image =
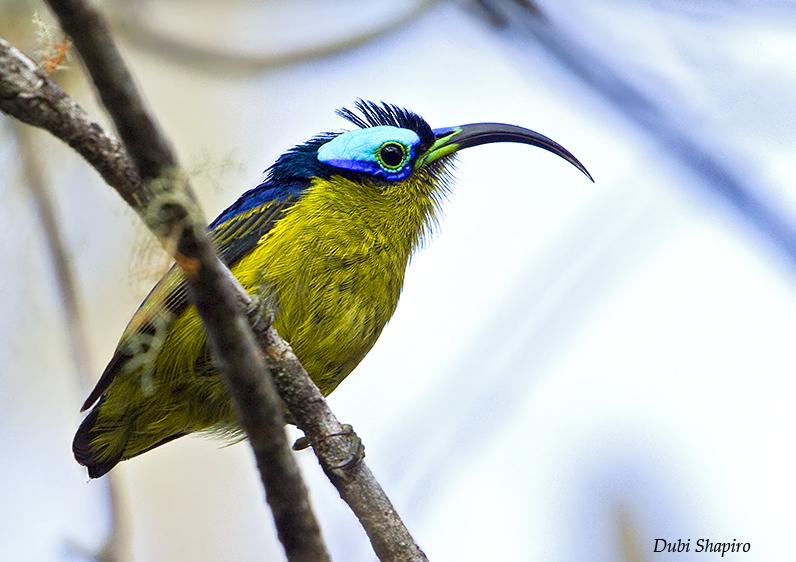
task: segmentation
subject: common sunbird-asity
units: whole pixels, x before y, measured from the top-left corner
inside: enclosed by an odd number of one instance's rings
[[[419,115],[394,105],[359,100],[355,110],[343,109],[337,112],[357,128],[343,133],[323,133],[287,151],[266,171],[264,182],[244,194],[207,227],[220,255],[244,288],[272,306],[276,330],[287,340],[323,395],[332,392],[369,352],[396,308],[409,259],[433,224],[451,183],[450,170],[456,152],[465,148],[496,142],[523,143],[543,148],[566,160],[592,179],[583,165],[565,148],[540,133],[508,124],[480,123],[434,129]],[[92,408],[79,427],[73,443],[74,455],[93,478],[103,475],[120,462],[192,432],[210,432],[227,436],[240,434],[229,397],[211,357],[200,318],[188,299],[185,281],[179,269],[172,267],[145,299],[124,332],[114,354],[82,408]]]

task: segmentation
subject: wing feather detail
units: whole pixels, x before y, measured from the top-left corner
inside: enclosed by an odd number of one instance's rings
[[[145,356],[156,355],[173,320],[189,305],[187,284],[180,269],[174,264],[149,293],[129,322],[111,359],[80,411],[90,408],[105,392],[118,372],[133,359],[145,361]],[[221,259],[227,266],[232,266],[256,246],[262,237],[276,224],[283,214],[298,198],[298,190],[267,190],[263,192],[261,185],[245,194],[207,228]],[[250,205],[255,197],[258,204]],[[270,191],[274,196],[267,199]]]

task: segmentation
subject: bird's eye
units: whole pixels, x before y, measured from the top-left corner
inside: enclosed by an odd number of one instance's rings
[[[402,144],[395,142],[387,142],[380,147],[377,153],[379,164],[385,169],[391,171],[395,171],[400,169],[406,161],[407,153],[406,149]]]

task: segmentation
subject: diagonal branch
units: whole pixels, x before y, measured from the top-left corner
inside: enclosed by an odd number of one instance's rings
[[[178,233],[176,257],[190,281],[196,306],[202,313],[210,340],[222,371],[235,375],[226,378],[243,427],[250,438],[282,540],[290,559],[327,560],[325,553],[314,558],[300,558],[297,551],[320,535],[317,530],[303,534],[294,532],[289,515],[296,515],[301,526],[311,527],[301,514],[310,511],[301,507],[307,496],[299,479],[300,489],[288,489],[281,484],[272,496],[273,472],[292,474],[285,467],[285,433],[273,436],[269,429],[275,415],[281,416],[281,411],[268,403],[269,372],[273,372],[280,394],[298,424],[307,434],[323,467],[365,529],[380,560],[426,560],[376,480],[361,460],[359,441],[338,422],[288,345],[262,319],[265,315],[255,314],[258,337],[272,369],[268,369],[258,348],[253,345],[252,332],[238,312],[244,304],[251,313],[257,309],[229,271],[216,257],[209,244],[193,196],[180,196],[186,183],[182,175],[164,164],[161,174],[145,184],[140,179],[124,148],[85,116],[85,112],[18,51],[0,38],[0,110],[32,124],[42,126],[71,145],[86,158],[141,216],[167,247],[173,247],[171,233]],[[92,18],[76,18],[83,25]],[[69,2],[69,12],[73,11],[75,2]]]
[[[157,124],[145,107],[134,81],[116,46],[104,17],[89,3],[82,0],[48,0],[48,4],[59,20],[63,30],[72,40],[96,88],[97,93],[113,120],[119,135],[143,180],[147,181],[165,176],[168,170],[177,165],[177,160],[168,142],[161,133]],[[191,193],[186,184],[182,189]]]
[[[311,380],[289,345],[281,338],[273,327],[264,323],[255,321],[253,328],[268,357],[275,383],[298,425],[307,435],[327,475],[363,526],[379,559],[383,561],[420,562],[428,560],[416,543],[373,474],[362,460],[364,450],[349,426],[343,426],[332,412],[317,386]],[[263,314],[257,314],[254,318],[262,318]]]
[[[187,179],[177,167],[177,160],[168,142],[147,110],[131,76],[115,45],[107,24],[98,10],[84,0],[49,0],[49,5],[59,20],[63,29],[72,39],[144,183],[144,199],[139,207],[148,225],[167,248],[176,240],[175,259],[184,272],[194,304],[206,328],[210,345],[233,401],[239,422],[249,436],[278,534],[290,561],[329,560],[297,463],[289,448],[280,401],[270,377],[262,376],[267,367],[236,298],[236,285],[230,282],[229,272],[219,259],[205,231],[205,221]]]
[[[175,248],[172,240],[176,238],[176,259],[185,271],[194,302],[205,323],[210,343],[233,399],[240,423],[249,435],[280,539],[290,561],[329,560],[306,490],[285,433],[281,404],[270,377],[263,375],[267,370],[263,355],[257,346],[236,296],[238,289],[231,283],[228,271],[218,258],[206,234],[202,217],[184,177],[174,166],[174,159],[165,141],[152,139],[150,146],[159,146],[169,153],[164,154],[146,150],[131,162],[127,150],[133,154],[137,146],[146,145],[145,139],[132,139],[124,148],[88,119],[85,112],[17,50],[0,39],[0,109],[31,124],[41,124],[74,147],[102,172],[106,180],[120,180],[111,184],[142,217],[166,248]],[[114,71],[95,71],[109,92],[104,92],[117,113],[124,113],[124,104],[137,116],[145,112],[121,60],[114,48],[111,55],[91,55],[86,64],[115,64]],[[103,27],[90,27],[101,19],[98,13],[79,2],[53,2],[66,16],[62,22],[79,48],[86,43],[84,35],[103,34]],[[119,126],[128,136],[136,137],[132,116],[118,119],[129,127]],[[88,40],[89,48],[102,49],[113,43],[106,37]],[[151,119],[141,129],[160,137]],[[126,84],[121,90],[115,86],[117,80]],[[127,95],[136,98],[137,103],[128,100]],[[149,178],[146,184],[137,178]]]
[[[46,130],[73,148],[113,187],[132,208],[139,206],[137,194],[142,188],[141,179],[125,149],[119,141],[105,132],[101,126],[89,118],[85,111],[54,82],[39,71],[35,63],[6,41],[0,38],[0,110],[23,122]]]

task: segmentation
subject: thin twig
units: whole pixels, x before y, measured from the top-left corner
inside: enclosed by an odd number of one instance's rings
[[[428,10],[438,0],[419,0],[393,19],[370,28],[360,31],[353,35],[321,44],[302,47],[282,53],[251,53],[235,52],[219,47],[194,43],[168,35],[150,26],[142,20],[140,7],[123,2],[118,3],[118,14],[114,20],[123,36],[133,42],[138,46],[154,53],[159,57],[172,59],[182,64],[193,66],[198,70],[215,72],[220,71],[244,73],[268,70],[301,62],[327,57],[356,48],[403,28]]]

